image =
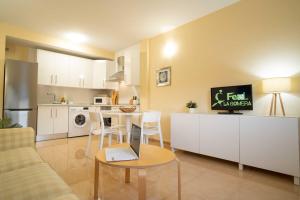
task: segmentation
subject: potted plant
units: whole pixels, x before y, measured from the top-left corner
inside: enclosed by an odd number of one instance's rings
[[[17,123],[13,124],[11,123],[11,119],[6,117],[2,117],[4,118],[0,119],[0,129],[11,128],[19,128],[23,127],[21,125]]]
[[[196,112],[197,104],[196,102],[190,101],[187,103],[186,102],[186,106],[189,110],[189,113],[195,113]]]

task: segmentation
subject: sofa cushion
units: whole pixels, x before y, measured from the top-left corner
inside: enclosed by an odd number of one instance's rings
[[[0,174],[5,172],[14,170],[29,166],[34,164],[43,162],[36,151],[32,148],[30,147],[25,147],[21,148],[13,149],[5,151],[0,151]]]
[[[16,128],[0,129],[0,151],[3,151],[16,148],[25,147],[30,147],[34,148],[35,146],[35,133],[33,129],[29,127],[25,128]]]
[[[44,163],[40,163],[34,165],[0,174],[0,199],[19,200],[50,200],[57,198],[62,195],[68,194],[72,191],[57,174],[52,170],[48,164]]]

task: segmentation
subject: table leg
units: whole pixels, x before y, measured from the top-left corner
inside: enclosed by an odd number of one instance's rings
[[[95,166],[94,181],[94,200],[98,200],[98,195],[99,179],[99,162],[95,157]]]
[[[176,158],[177,165],[178,175],[178,200],[181,200],[181,167],[180,160]]]
[[[130,183],[130,168],[125,168],[125,183]]]
[[[138,169],[138,199],[141,200],[146,200],[146,170],[144,169]]]

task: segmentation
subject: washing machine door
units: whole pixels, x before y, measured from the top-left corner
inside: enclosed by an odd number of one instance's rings
[[[75,127],[81,128],[85,127],[88,121],[88,119],[87,115],[86,115],[82,113],[79,113],[75,115],[73,122]]]

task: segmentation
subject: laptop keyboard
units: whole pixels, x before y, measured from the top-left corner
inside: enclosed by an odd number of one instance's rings
[[[137,157],[133,151],[129,148],[108,148],[106,149],[105,150],[106,156],[106,160],[109,161],[117,161],[132,160],[137,159]]]

